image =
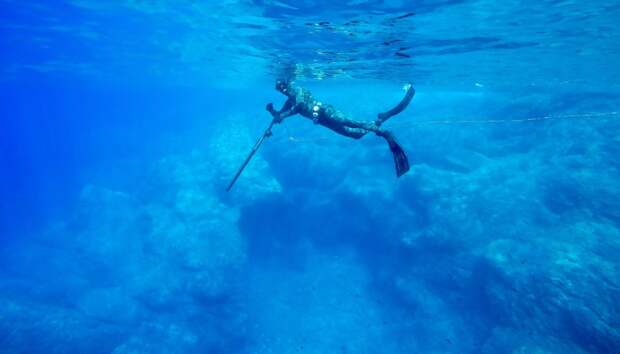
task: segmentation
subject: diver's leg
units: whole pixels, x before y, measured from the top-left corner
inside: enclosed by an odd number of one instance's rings
[[[408,106],[412,99],[415,94],[415,90],[411,84],[407,84],[405,88],[406,88],[406,92],[405,96],[397,106],[388,111],[383,113],[379,113],[376,121],[375,122],[376,125],[379,126],[392,117],[400,113]]]
[[[379,128],[372,122],[366,122],[356,121],[337,111],[333,111],[323,117],[321,124],[342,135],[355,139],[359,139],[365,135],[370,131],[375,131]]]
[[[364,129],[357,128],[353,128],[345,126],[341,134],[354,139],[359,139],[366,135],[369,131]]]
[[[349,128],[353,130],[362,130],[367,132],[369,131],[376,132],[379,130],[379,126],[376,125],[375,122],[359,121],[353,120],[347,117],[339,117],[339,123],[343,126]]]
[[[368,133],[368,129],[363,129],[352,127],[347,126],[342,119],[337,119],[333,117],[327,118],[325,117],[317,123],[341,135],[355,139],[359,139]]]
[[[324,126],[337,133],[341,135],[355,139],[359,139],[366,135],[370,131],[363,129],[353,128],[339,124],[323,124]]]
[[[397,177],[399,177],[406,173],[409,169],[409,163],[406,154],[391,132],[382,129],[373,123],[354,121],[341,115],[335,115],[330,117],[330,119],[324,119],[321,124],[342,135],[355,139],[360,139],[368,133],[373,132],[379,136],[383,137],[388,143],[389,147],[394,159]]]
[[[373,123],[357,122],[356,121],[348,120],[345,125],[341,125],[340,134],[356,139],[359,139],[371,131],[377,135],[384,138],[388,144],[393,156],[394,160],[397,178],[404,175],[410,168],[407,156],[404,150],[391,132],[380,128]]]

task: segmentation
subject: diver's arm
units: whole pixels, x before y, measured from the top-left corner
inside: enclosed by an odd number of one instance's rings
[[[291,98],[288,98],[282,107],[278,112],[278,113],[282,114],[282,113],[290,111],[294,106],[295,101]]]
[[[275,110],[272,103],[268,104],[266,108],[269,113],[273,116],[277,123],[281,123],[284,119],[290,116],[297,114],[296,106],[294,100],[289,98],[282,107],[279,111]]]

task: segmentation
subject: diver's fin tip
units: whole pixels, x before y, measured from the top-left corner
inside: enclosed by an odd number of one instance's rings
[[[404,150],[396,140],[392,133],[388,131],[383,131],[381,135],[385,138],[388,143],[391,152],[393,156],[395,166],[397,178],[401,177],[403,175],[409,171],[410,167],[407,156]]]

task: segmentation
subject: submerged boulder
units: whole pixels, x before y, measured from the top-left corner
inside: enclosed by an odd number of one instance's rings
[[[95,289],[85,292],[78,303],[77,308],[85,315],[91,318],[106,322],[127,325],[136,325],[144,315],[144,311],[130,294],[123,288],[117,287],[115,288],[105,288]]]
[[[199,338],[195,332],[185,326],[173,323],[161,322],[156,323],[148,323],[143,325],[137,329],[136,334],[124,343],[116,347],[111,353],[116,354],[164,353],[188,353],[197,352],[201,350]]]
[[[605,353],[612,352],[620,346],[620,331],[615,320],[620,316],[620,295],[617,290],[620,285],[617,279],[618,262],[609,255],[620,250],[614,227],[596,224],[578,224],[566,226],[552,233],[553,237],[538,237],[531,240],[499,240],[490,244],[487,250],[487,257],[501,274],[502,281],[491,281],[485,284],[485,293],[488,297],[490,306],[497,308],[498,320],[539,336],[551,336],[576,344],[584,351]]]
[[[118,345],[124,341],[127,334],[127,327],[119,324],[92,317],[70,308],[66,308],[49,305],[43,302],[26,302],[18,297],[12,299],[3,296],[0,300],[0,343],[2,343],[2,352],[9,353],[45,353],[58,354],[70,352],[79,353],[110,353]]]

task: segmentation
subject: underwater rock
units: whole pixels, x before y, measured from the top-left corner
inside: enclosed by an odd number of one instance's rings
[[[173,312],[186,305],[187,301],[187,295],[184,291],[186,276],[178,272],[176,267],[171,267],[164,259],[155,258],[144,267],[142,276],[135,278],[127,286],[127,292],[146,309],[155,312]]]
[[[140,199],[126,193],[88,184],[83,190],[74,216],[40,238],[42,246],[53,247],[61,257],[56,260],[53,269],[72,266],[71,279],[76,285],[68,288],[64,282],[59,282],[69,293],[56,304],[74,307],[71,313],[58,310],[58,316],[73,316],[74,330],[81,333],[66,338],[108,335],[107,326],[117,331],[118,338],[132,334],[134,338],[121,345],[113,341],[102,347],[107,350],[84,350],[83,352],[112,352],[116,347],[116,352],[160,352],[163,347],[168,352],[188,353],[203,348],[217,347],[218,343],[227,342],[215,334],[207,336],[202,332],[199,340],[190,328],[197,328],[193,322],[195,318],[235,304],[230,300],[240,268],[245,261],[245,244],[236,226],[237,212],[234,208],[226,207],[211,190],[201,188],[203,182],[209,183],[212,173],[206,177],[195,171],[182,171],[170,182],[154,183],[160,186],[168,184],[170,190]],[[232,329],[222,325],[222,330],[212,319],[198,326],[208,333],[241,330],[244,321],[231,320],[239,314],[222,312],[218,319],[238,328]],[[51,340],[58,340],[59,348],[79,347],[70,339],[63,341],[44,331],[54,331],[52,323],[40,322],[42,335]],[[34,265],[31,274],[50,275],[38,268],[36,248],[30,247],[31,255],[18,264],[30,263]],[[137,334],[131,328],[145,321],[154,321],[154,327]],[[43,294],[33,293],[32,300],[50,302],[50,296],[56,296],[52,290]],[[178,316],[175,324],[165,325],[159,320],[160,316]],[[36,278],[29,274],[22,287],[35,289],[36,285],[28,286]],[[101,324],[94,327],[91,333],[78,327],[90,323]],[[162,337],[161,343],[147,339],[151,335]],[[2,283],[14,290],[19,288],[16,283]],[[49,283],[45,288],[55,289]],[[226,334],[227,339],[237,337]]]
[[[93,270],[99,269],[108,274],[114,274],[114,278],[120,281],[123,277],[130,277],[141,259],[143,239],[150,226],[150,220],[145,217],[138,202],[128,195],[124,193],[96,186],[88,185],[83,189],[75,218],[68,226],[71,233],[75,234],[73,242],[69,245],[83,255],[82,262],[90,263]]]
[[[347,159],[355,156],[350,149],[344,149],[336,145],[298,144],[287,141],[279,141],[277,146],[269,146],[265,148],[266,160],[277,179],[284,189],[312,191],[313,190],[327,190],[337,187],[347,173],[353,169],[348,165],[354,161]]]
[[[241,266],[245,261],[246,247],[235,223],[235,214],[230,212],[219,203],[215,203],[213,209],[203,209],[199,214],[183,209],[173,209],[158,205],[150,205],[145,208],[147,214],[152,221],[151,232],[145,236],[144,251],[148,261],[141,277],[136,277],[131,284],[132,292],[146,306],[154,310],[176,311],[194,301],[213,301],[228,294],[232,289],[233,281]]]
[[[135,325],[139,320],[141,316],[141,310],[136,302],[124,288],[117,287],[115,288],[106,288],[96,289],[86,292],[79,301],[78,308],[85,316],[105,322],[131,325]]]
[[[619,285],[615,275],[619,265],[615,260],[620,251],[615,218],[617,198],[609,198],[602,195],[618,195],[616,185],[605,171],[599,184],[591,177],[600,175],[605,166],[594,164],[597,171],[584,169],[578,173],[557,166],[549,167],[541,150],[524,156],[513,151],[498,158],[485,160],[469,171],[453,171],[433,164],[414,166],[412,175],[401,178],[395,193],[383,192],[389,202],[376,202],[382,198],[371,197],[367,205],[379,204],[388,211],[398,210],[399,216],[408,215],[409,227],[402,224],[392,229],[401,231],[393,236],[390,227],[382,228],[382,238],[387,244],[400,237],[402,252],[394,253],[380,261],[367,260],[374,266],[380,263],[381,285],[388,294],[413,312],[420,311],[418,295],[430,293],[446,305],[433,322],[447,321],[453,326],[466,318],[471,332],[453,336],[462,340],[476,352],[476,342],[486,343],[483,351],[509,353],[539,352],[543,353],[586,352],[609,353],[620,346],[616,322]],[[506,337],[528,334],[531,340],[514,342],[492,335],[487,338],[484,334],[501,327],[510,328]],[[431,333],[449,332],[444,329],[429,326]],[[551,207],[547,196],[553,196],[557,204]],[[385,212],[380,219],[390,220],[389,212]],[[349,182],[351,190],[355,191],[355,182]],[[395,208],[394,203],[405,209]]]
[[[3,296],[0,300],[0,340],[2,353],[44,353],[59,354],[68,352],[101,354],[110,353],[123,340],[128,327],[88,317],[73,309],[46,305],[42,302],[26,302],[21,299],[10,299]]]
[[[620,184],[617,183],[618,173],[608,166],[597,166],[590,168],[582,168],[577,172],[573,172],[567,167],[559,167],[540,176],[540,195],[545,207],[551,212],[565,219],[573,219],[586,220],[592,218],[599,220],[606,220],[615,223],[616,227],[620,227],[620,199],[608,196],[620,195]],[[564,173],[558,173],[558,169],[562,169]]]
[[[496,309],[499,321],[541,336],[556,336],[564,341],[574,343],[586,352],[609,353],[620,347],[620,331],[616,324],[620,311],[616,304],[620,302],[619,285],[615,272],[618,266],[617,261],[604,255],[608,252],[616,252],[620,250],[618,243],[611,235],[616,234],[614,228],[607,228],[595,225],[575,225],[555,231],[550,235],[530,240],[499,240],[492,243],[487,250],[487,257],[500,273],[501,278],[490,279],[484,286],[489,305]],[[568,235],[574,235],[577,240],[596,239],[596,242],[576,242],[566,239]],[[606,239],[608,249],[604,251],[598,243]]]
[[[148,174],[148,178],[140,193],[141,199],[145,200],[145,204],[156,204],[181,210],[189,214],[194,214],[198,216],[208,210],[212,205],[217,203],[217,197],[213,179],[215,178],[217,172],[206,153],[196,150],[186,155],[171,155],[165,156],[156,161]]]
[[[143,321],[140,325],[134,327],[130,335],[111,352],[116,354],[123,353],[243,353],[248,352],[245,347],[246,319],[241,310],[233,304],[227,303],[220,303],[218,307],[206,307],[204,303],[196,304],[187,303],[183,309],[167,313],[160,313],[148,320]]]
[[[191,353],[200,352],[200,339],[197,334],[185,326],[177,324],[164,322],[160,323],[144,324],[137,330],[137,334],[124,343],[115,348],[111,353],[114,354],[130,354],[153,353]]]
[[[376,352],[397,353],[399,343],[391,340],[391,333],[408,333],[409,327],[388,317],[384,318],[377,303],[382,299],[373,297],[365,288],[368,280],[363,268],[355,262],[354,257],[344,256],[328,256],[318,253],[313,253],[312,257],[304,258],[305,266],[297,270],[288,269],[284,267],[264,268],[252,273],[248,280],[247,291],[248,311],[250,311],[252,343],[247,352],[256,353],[372,353]]]
[[[531,331],[523,330],[521,331],[517,329],[505,327],[495,327],[478,352],[482,354],[495,354],[499,353],[522,354],[546,354],[565,353],[584,354],[588,353],[569,341],[564,341],[552,336],[539,336]]]
[[[422,352],[437,353],[455,353],[464,352],[464,348],[474,348],[476,337],[475,331],[476,325],[453,312],[452,304],[443,300],[441,296],[428,285],[424,279],[409,278],[396,278],[393,290],[398,297],[394,299],[401,308],[399,315],[401,321],[407,324],[412,333],[416,333],[416,337],[411,339]]]
[[[0,252],[0,293],[8,295],[13,294],[26,301],[39,302],[61,306],[71,307],[75,305],[76,299],[73,294],[82,292],[90,286],[89,281],[84,277],[87,272],[84,266],[84,262],[80,261],[74,252],[63,247],[61,240],[67,235],[52,234],[56,235],[47,234],[34,240],[30,240],[10,245],[4,245]],[[51,242],[56,240],[57,244],[52,246]],[[62,273],[62,277],[57,276]]]
[[[153,230],[147,237],[146,249],[154,255],[165,258],[169,262],[189,271],[204,271],[213,270],[230,265],[236,265],[244,262],[245,252],[245,246],[234,222],[234,216],[229,214],[221,204],[217,204],[212,213],[205,211],[201,218],[196,218],[191,215],[187,215],[184,210],[172,210],[158,206],[151,206],[147,208],[147,212],[153,221]]]
[[[224,300],[233,293],[232,289],[235,289],[235,279],[238,275],[237,273],[224,268],[221,268],[216,271],[204,272],[195,272],[188,276],[185,290],[195,299],[200,302],[207,303],[218,303]]]

